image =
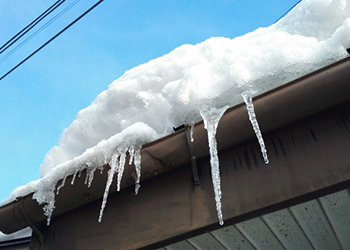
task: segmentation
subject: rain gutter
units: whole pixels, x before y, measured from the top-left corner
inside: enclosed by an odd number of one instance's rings
[[[324,110],[350,101],[350,57],[342,60],[253,98],[255,109],[262,133],[267,133]],[[142,177],[141,182],[160,174],[183,165],[191,161],[191,156],[188,145],[185,128],[170,135],[148,144],[144,145],[141,154]],[[24,197],[20,197],[15,201],[0,208],[0,231],[7,234],[12,233],[29,226],[33,228],[45,222],[46,218],[43,214],[42,206],[38,205],[36,201],[32,199],[32,193]],[[102,197],[107,179],[107,170],[100,174],[96,174],[90,189],[84,183],[85,172],[82,177],[76,179],[74,185],[67,184],[60,191],[56,198],[54,217],[89,203]],[[242,103],[227,110],[220,122],[217,133],[218,150],[220,151],[255,137],[249,121],[245,105]],[[208,147],[207,134],[202,121],[195,124],[194,133],[195,139],[193,143],[197,160],[208,155]],[[126,166],[121,186],[123,188],[133,185],[135,181],[135,172],[133,166]],[[70,183],[72,177],[68,177],[66,183]],[[110,193],[115,193],[116,189],[112,187]]]

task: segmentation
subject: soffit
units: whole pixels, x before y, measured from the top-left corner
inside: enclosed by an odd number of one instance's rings
[[[158,249],[159,250],[203,250],[216,249],[220,250],[231,249],[243,249],[247,250],[254,249],[278,250],[283,249],[291,250],[326,249],[349,249],[350,245],[350,195],[349,188],[341,191],[306,202],[284,209],[216,230],[211,231]]]

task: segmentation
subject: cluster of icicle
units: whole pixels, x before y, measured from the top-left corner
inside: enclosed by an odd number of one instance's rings
[[[79,112],[77,118],[62,134],[59,146],[52,147],[40,168],[43,178],[36,182],[15,190],[6,201],[7,203],[32,192],[35,186],[35,198],[40,204],[44,204],[45,213],[50,217],[54,208],[56,185],[64,186],[66,176],[79,174],[83,169],[87,171],[87,185],[91,184],[96,168],[103,172],[103,166],[110,165],[104,198],[99,220],[101,220],[109,189],[115,175],[119,184],[121,179],[126,158],[125,154],[130,154],[135,166],[140,161],[138,153],[142,144],[171,133],[173,127],[203,118],[208,133],[212,170],[212,175],[219,221],[222,225],[220,174],[215,135],[218,123],[228,106],[237,105],[243,99],[247,106],[248,116],[258,139],[265,163],[269,163],[264,141],[256,117],[252,100],[253,91],[242,92],[248,89],[254,89],[260,94],[293,80],[315,70],[349,56],[346,50],[350,45],[350,0],[304,0],[285,17],[269,27],[260,28],[255,31],[233,39],[214,37],[196,45],[182,45],[168,54],[130,70],[111,84],[106,91],[102,92],[90,106]],[[216,104],[205,107],[200,105],[208,101]],[[191,129],[191,136],[193,141],[193,123]],[[142,130],[147,130],[146,136],[142,135]],[[136,181],[136,192],[140,184]],[[141,121],[143,125],[134,125]],[[104,144],[110,144],[107,148]]]
[[[49,225],[53,211],[55,207],[55,195],[59,195],[59,191],[64,185],[68,176],[73,175],[71,185],[73,185],[77,175],[79,178],[83,170],[86,170],[85,184],[90,187],[93,181],[95,171],[98,170],[102,173],[105,165],[109,165],[108,176],[104,193],[98,221],[101,222],[106,204],[110,188],[116,173],[117,175],[117,191],[120,191],[121,182],[126,162],[127,155],[129,155],[129,165],[134,164],[136,173],[135,188],[135,193],[137,195],[140,187],[141,167],[141,148],[144,143],[151,141],[157,138],[155,131],[143,123],[137,123],[128,129],[106,141],[102,141],[95,147],[88,150],[81,156],[77,157],[70,161],[57,167],[49,174],[42,178],[33,197],[41,204],[45,204],[44,208],[44,212],[47,217],[47,225]],[[221,188],[221,182],[216,137],[216,133],[219,122],[221,118],[229,106],[225,106],[221,108],[203,106],[200,111],[200,114],[203,119],[205,129],[207,130],[210,156],[211,172],[219,224],[223,226],[223,215],[221,207],[221,199],[222,195]],[[253,91],[246,91],[241,94],[246,105],[249,118],[261,148],[262,155],[266,164],[269,162],[263,138],[256,117],[252,100]],[[194,142],[193,128],[194,130],[194,122],[191,122],[191,142]]]
[[[133,161],[134,163],[137,176],[135,183],[135,195],[137,195],[140,187],[141,167],[141,144],[136,148],[131,146],[129,149],[125,148],[120,152],[115,153],[112,158],[110,162],[110,169],[108,172],[108,177],[101,207],[98,221],[101,222],[102,220],[103,212],[107,202],[107,199],[110,187],[113,181],[114,174],[117,173],[117,191],[120,192],[120,186],[124,170],[125,163],[126,157],[126,152],[128,151],[130,159],[129,160],[129,165],[131,165]]]
[[[104,209],[106,204],[109,191],[114,176],[117,172],[117,191],[119,191],[126,162],[127,155],[129,155],[129,164],[135,166],[136,177],[135,180],[135,194],[137,194],[140,187],[141,169],[141,149],[142,145],[158,138],[157,133],[149,126],[141,122],[134,124],[120,133],[107,140],[103,140],[96,146],[85,151],[81,156],[77,157],[70,161],[60,165],[55,168],[49,173],[42,178],[36,187],[33,197],[40,204],[45,204],[43,208],[44,213],[47,217],[47,225],[50,224],[51,217],[55,207],[55,195],[58,195],[60,190],[65,184],[67,176],[73,176],[71,183],[72,186],[77,176],[80,177],[82,171],[86,170],[85,184],[90,187],[94,178],[95,171],[99,170],[101,175],[106,165],[110,166],[101,208],[100,215],[98,220],[101,221]]]
[[[200,112],[204,122],[204,126],[207,131],[208,137],[209,148],[210,156],[211,172],[213,185],[216,204],[217,213],[220,225],[224,225],[223,219],[223,215],[221,207],[221,196],[222,198],[220,173],[216,137],[216,133],[219,122],[222,116],[228,108],[228,105],[221,108],[216,108],[205,106]],[[259,126],[254,109],[252,98],[254,91],[246,91],[241,94],[243,98],[247,108],[249,119],[251,123],[261,148],[261,150],[265,163],[268,164],[269,162],[267,155],[267,151],[265,145]]]

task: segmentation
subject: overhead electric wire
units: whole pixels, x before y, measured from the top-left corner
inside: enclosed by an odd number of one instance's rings
[[[51,6],[40,15],[24,28],[15,35],[3,45],[0,48],[0,54],[2,53],[17,41],[24,35],[34,27],[43,19],[63,3],[66,0],[58,0]]]
[[[3,57],[0,60],[0,64],[20,48],[34,37],[43,30],[51,24],[66,12],[71,8],[78,2],[81,0],[76,0],[68,6],[51,19],[47,22],[41,27],[27,38],[13,49]]]
[[[300,0],[296,3],[289,9],[280,17],[273,23],[276,23],[277,22],[289,13],[295,6],[299,4],[302,0]]]
[[[21,65],[30,58],[34,55],[51,42],[65,31],[78,21],[87,14],[101,3],[104,1],[102,0],[100,0],[82,14],[72,22],[55,35],[41,46],[24,59],[14,67],[5,74],[0,78],[0,82],[2,80],[8,75]]]

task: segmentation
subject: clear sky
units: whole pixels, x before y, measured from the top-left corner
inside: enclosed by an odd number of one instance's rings
[[[204,0],[200,1],[186,0],[146,0],[105,0],[95,9],[1,81],[0,88],[0,201],[6,198],[13,189],[39,178],[39,167],[48,151],[58,143],[62,131],[69,126],[80,110],[90,105],[99,93],[106,89],[111,82],[121,76],[126,70],[168,53],[182,44],[196,44],[214,36],[233,38],[262,27],[270,26],[299,0],[267,0],[263,1],[249,0]],[[0,55],[0,77],[62,29],[96,2],[98,0],[66,0],[58,9],[46,18],[21,40]],[[0,46],[32,21],[57,0],[1,0],[0,5]],[[30,40],[21,46],[12,54],[12,50],[62,10],[75,3],[72,7]]]

